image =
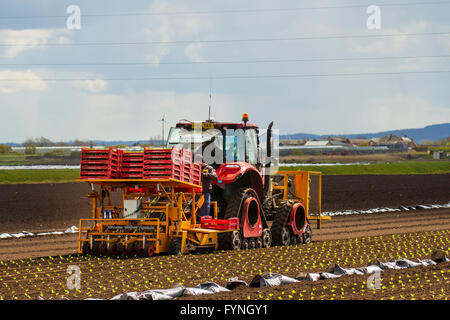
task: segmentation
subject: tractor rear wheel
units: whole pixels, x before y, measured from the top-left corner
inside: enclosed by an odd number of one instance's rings
[[[254,189],[250,188],[239,188],[234,190],[231,194],[228,202],[226,206],[225,212],[222,219],[241,218],[242,205],[247,197],[255,197],[257,193]],[[226,232],[218,234],[219,247],[220,249],[231,250],[236,250],[237,246],[233,242],[237,241],[236,237],[235,232]],[[242,232],[240,235],[240,242],[242,242],[243,247],[248,245],[244,244],[245,239],[242,239]],[[252,220],[256,218],[256,221],[258,217],[252,217]]]

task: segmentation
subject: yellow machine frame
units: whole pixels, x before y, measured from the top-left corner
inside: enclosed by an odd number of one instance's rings
[[[283,185],[278,185],[274,183],[272,185],[273,190],[280,190],[284,193],[281,200],[286,200],[290,198],[289,195],[289,178],[292,177],[294,184],[294,194],[297,199],[304,205],[306,213],[308,220],[317,220],[317,228],[320,229],[322,225],[322,220],[329,220],[332,218],[328,216],[322,216],[321,204],[322,184],[322,173],[313,171],[278,171],[273,175],[283,176]],[[317,215],[310,215],[310,210],[309,210],[311,198],[311,176],[318,176],[318,184],[317,189],[318,199],[318,211]]]
[[[234,230],[225,230],[203,229],[196,223],[196,214],[204,201],[203,194],[195,192],[200,186],[174,179],[160,179],[156,180],[140,179],[97,179],[93,180],[79,179],[80,182],[89,182],[93,191],[87,195],[91,199],[92,211],[92,219],[80,219],[79,231],[78,252],[82,253],[83,243],[90,242],[91,248],[95,242],[102,242],[108,245],[115,242],[121,242],[124,246],[136,242],[141,242],[145,248],[146,243],[154,243],[154,253],[161,253],[169,251],[169,242],[174,238],[181,238],[181,252],[185,253],[199,247],[207,247],[218,248],[218,232],[229,232]],[[163,197],[169,201],[162,203],[143,202],[140,211],[148,211],[164,213],[165,219],[153,218],[129,218],[113,217],[105,219],[102,215],[102,210],[124,209],[124,199],[148,197]],[[113,206],[108,192],[116,189],[122,189],[122,206]],[[119,233],[108,230],[109,228],[136,229],[141,228],[155,231],[149,232],[139,231],[141,232],[128,231]],[[157,190],[150,193],[127,193],[128,188],[138,188]],[[212,200],[211,205],[214,217],[217,218],[217,203]],[[101,195],[104,191],[109,205],[104,205]],[[95,190],[94,185],[100,186],[100,193]],[[189,211],[187,206],[191,201]],[[189,218],[186,213],[190,213]]]

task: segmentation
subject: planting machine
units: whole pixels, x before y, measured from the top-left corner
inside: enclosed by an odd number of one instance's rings
[[[138,255],[149,256],[160,253],[180,254],[203,249],[213,250],[220,249],[233,250],[269,247],[273,245],[289,245],[310,242],[312,237],[311,220],[317,220],[317,227],[321,228],[321,220],[330,218],[321,216],[321,173],[308,171],[279,171],[270,173],[272,153],[272,123],[267,130],[266,157],[263,158],[258,126],[248,123],[248,115],[244,114],[242,123],[221,123],[209,120],[205,122],[180,122],[170,130],[166,149],[145,149],[141,152],[134,152],[112,148],[106,149],[83,149],[79,181],[88,182],[92,190],[88,195],[92,204],[92,219],[80,219],[78,252],[83,254]],[[197,152],[214,159],[211,165],[215,168],[218,178],[213,184],[210,215],[199,219],[198,213],[204,202],[201,183],[202,164],[194,161]]]

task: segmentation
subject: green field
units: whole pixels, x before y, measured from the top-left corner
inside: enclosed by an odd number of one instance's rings
[[[370,174],[434,174],[450,173],[450,161],[447,160],[443,161],[405,161],[389,163],[375,163],[367,165],[359,165],[361,164],[349,165],[323,166],[301,166],[285,167],[281,166],[279,170],[291,170],[314,171],[319,171],[326,175],[347,175]]]
[[[0,170],[0,183],[3,184],[26,183],[34,183],[57,182],[64,182],[73,181],[79,177],[79,169],[56,169],[50,170],[44,169],[40,170],[36,169],[24,169],[22,170]]]
[[[80,157],[76,152],[72,155],[63,155],[56,152],[48,152],[50,153],[28,155],[21,153],[14,153],[0,154],[0,166],[9,166],[32,165],[55,165],[80,164]]]
[[[347,165],[325,166],[308,166],[286,167],[280,167],[281,170],[319,171],[326,175],[346,175],[369,174],[435,174],[450,173],[450,161],[403,161],[405,162],[383,163],[377,163],[366,165]],[[73,169],[35,170],[25,169],[23,170],[0,170],[0,184],[29,183],[62,182],[66,182],[73,181],[79,177],[79,169]]]

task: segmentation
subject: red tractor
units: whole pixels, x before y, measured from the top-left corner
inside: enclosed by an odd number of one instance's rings
[[[275,176],[271,176],[270,172],[272,153],[272,122],[268,128],[266,134],[266,155],[263,157],[263,149],[260,145],[260,134],[258,126],[248,122],[248,115],[244,113],[242,122],[236,123],[208,121],[200,123],[185,120],[176,124],[170,131],[168,138],[168,147],[179,146],[183,148],[192,150],[195,154],[201,152],[204,161],[215,168],[218,178],[213,184],[211,200],[216,202],[219,219],[226,219],[238,217],[240,222],[239,231],[223,233],[219,235],[219,248],[231,250],[267,247],[274,245],[288,245],[300,243],[307,243],[311,241],[312,231],[308,218],[309,190],[309,176],[297,176],[302,172],[291,172],[291,176],[282,172]]]

